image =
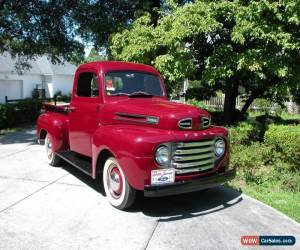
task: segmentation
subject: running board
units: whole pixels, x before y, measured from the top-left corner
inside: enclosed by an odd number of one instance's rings
[[[59,151],[55,153],[61,158],[72,165],[80,170],[86,174],[90,176],[92,176],[92,162],[91,158],[81,155],[78,154],[72,151]]]

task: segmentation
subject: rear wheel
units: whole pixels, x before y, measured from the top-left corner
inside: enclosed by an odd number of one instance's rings
[[[52,139],[51,135],[47,134],[46,138],[45,139],[45,149],[48,161],[48,164],[52,166],[56,166],[60,164],[58,163],[61,163],[61,159],[53,152],[52,145]]]
[[[124,210],[130,207],[134,203],[136,192],[136,190],[131,187],[127,181],[127,180],[122,169],[117,161],[114,157],[109,157],[106,161],[104,165],[103,174],[103,183],[106,195],[111,205],[121,210]]]

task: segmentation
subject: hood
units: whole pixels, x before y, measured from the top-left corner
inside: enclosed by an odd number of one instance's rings
[[[128,98],[108,103],[103,106],[101,119],[103,124],[131,124],[157,127],[161,129],[182,130],[200,130],[207,121],[202,120],[210,117],[208,112],[190,105],[173,102],[160,98],[146,98]]]

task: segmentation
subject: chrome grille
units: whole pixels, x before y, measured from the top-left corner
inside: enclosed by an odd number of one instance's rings
[[[178,126],[183,129],[192,129],[192,118],[185,118],[187,119],[183,119],[178,122]]]
[[[176,170],[176,174],[184,174],[189,173],[206,171],[212,169],[214,166],[215,157],[214,152],[214,140],[206,140],[202,141],[192,142],[187,142],[175,143],[173,147],[172,165]]]

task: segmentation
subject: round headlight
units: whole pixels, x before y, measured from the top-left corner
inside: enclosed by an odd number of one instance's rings
[[[170,158],[170,152],[168,147],[166,146],[160,146],[156,151],[155,157],[156,161],[159,165],[165,166],[168,165]]]
[[[215,145],[215,154],[217,158],[220,158],[225,152],[225,143],[224,139],[223,139],[220,138],[216,140]]]

